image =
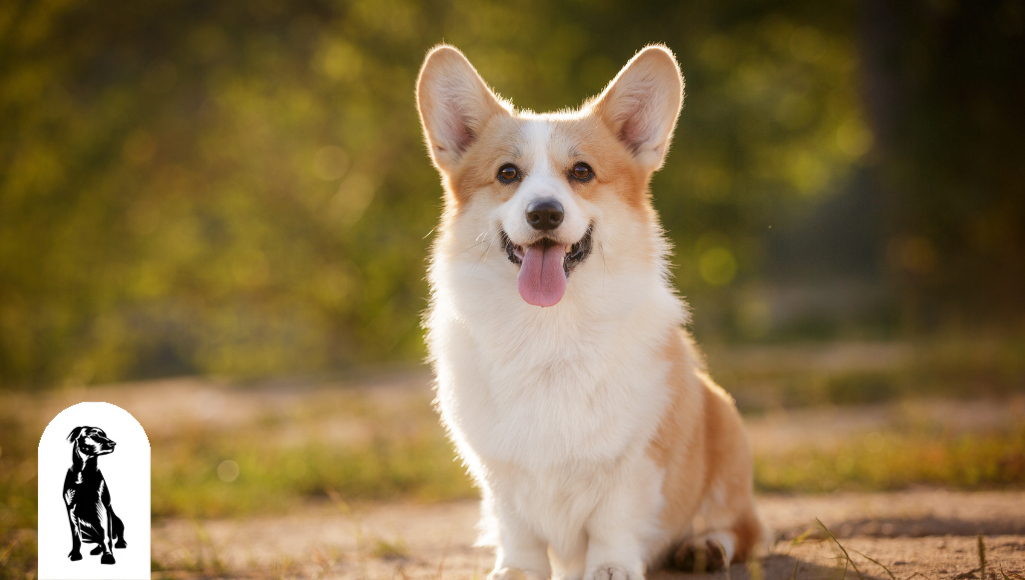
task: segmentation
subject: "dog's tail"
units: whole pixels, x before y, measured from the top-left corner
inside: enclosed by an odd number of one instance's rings
[[[126,548],[127,546],[124,536],[125,529],[122,520],[111,509],[109,512],[110,516],[112,535],[115,542],[114,547],[117,548]]]

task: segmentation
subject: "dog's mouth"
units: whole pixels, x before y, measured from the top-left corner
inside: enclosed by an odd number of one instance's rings
[[[544,307],[553,306],[559,302],[565,293],[566,279],[575,268],[585,261],[591,252],[593,227],[593,223],[581,239],[572,245],[564,244],[549,238],[543,238],[527,246],[514,244],[505,232],[501,230],[501,236],[509,261],[520,267],[518,278],[518,289],[524,300],[530,304]]]

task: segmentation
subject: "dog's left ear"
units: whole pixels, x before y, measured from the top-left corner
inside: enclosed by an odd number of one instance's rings
[[[653,45],[644,49],[634,56],[602,93],[588,106],[631,152],[641,165],[648,171],[654,171],[660,168],[665,158],[683,101],[684,81],[675,57],[665,46]]]
[[[67,440],[72,442],[79,438],[82,432],[89,428],[85,426],[80,426],[73,429],[69,435]]]

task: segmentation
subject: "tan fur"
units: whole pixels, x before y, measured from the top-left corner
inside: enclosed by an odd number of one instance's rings
[[[708,376],[692,339],[684,330],[672,337],[666,349],[666,360],[672,363],[670,383],[673,393],[672,401],[660,420],[658,432],[647,452],[666,472],[662,488],[666,503],[661,515],[664,528],[681,538],[697,536],[712,530],[730,530],[735,536],[735,561],[743,561],[762,544],[764,531],[754,508],[751,450],[733,399]],[[717,492],[725,501],[720,501],[716,496]]]

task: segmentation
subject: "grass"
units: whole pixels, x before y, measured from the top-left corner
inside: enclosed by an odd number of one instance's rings
[[[184,433],[153,439],[153,517],[231,517],[263,512],[281,512],[307,500],[325,500],[331,492],[350,502],[389,500],[399,498],[431,502],[475,496],[475,492],[435,416],[425,393],[415,392],[399,403],[375,403],[371,396],[354,393],[303,398],[289,407],[267,409],[231,429],[194,425]],[[224,479],[218,466],[227,461],[237,464],[237,477]]]
[[[14,521],[6,518],[0,521],[0,580],[8,580],[32,578],[36,567],[37,549],[35,537],[11,525]]]
[[[755,455],[755,479],[757,490],[780,492],[826,492],[838,489],[861,490],[894,490],[920,485],[968,489],[1018,487],[1025,485],[1025,425],[1016,429],[1000,430],[984,433],[935,433],[929,430],[905,430],[898,428],[861,434],[826,449],[810,446],[770,455]]]
[[[368,445],[336,446],[313,442],[277,449],[262,448],[245,435],[221,436],[202,443],[197,441],[175,446],[172,458],[162,461],[154,460],[153,489],[153,517],[230,517],[262,512],[282,512],[303,501],[324,499],[329,488],[351,501],[365,501],[404,498],[426,501],[438,501],[474,496],[474,491],[460,464],[454,461],[454,452],[440,430],[425,433],[403,437],[376,437]],[[233,481],[221,481],[216,468],[224,459],[237,462],[239,474]]]
[[[744,347],[726,347],[709,345],[706,349],[711,374],[733,394],[742,410],[751,413],[777,408],[808,407],[827,404],[844,405],[879,403],[909,398],[930,397],[969,399],[985,396],[1000,397],[1025,391],[1025,338],[967,337],[938,337],[916,342],[785,344]]]
[[[35,536],[31,531],[35,528],[36,510],[35,445],[21,423],[0,415],[0,431],[6,435],[0,440],[0,580],[24,579],[32,577],[36,566],[37,548]]]

